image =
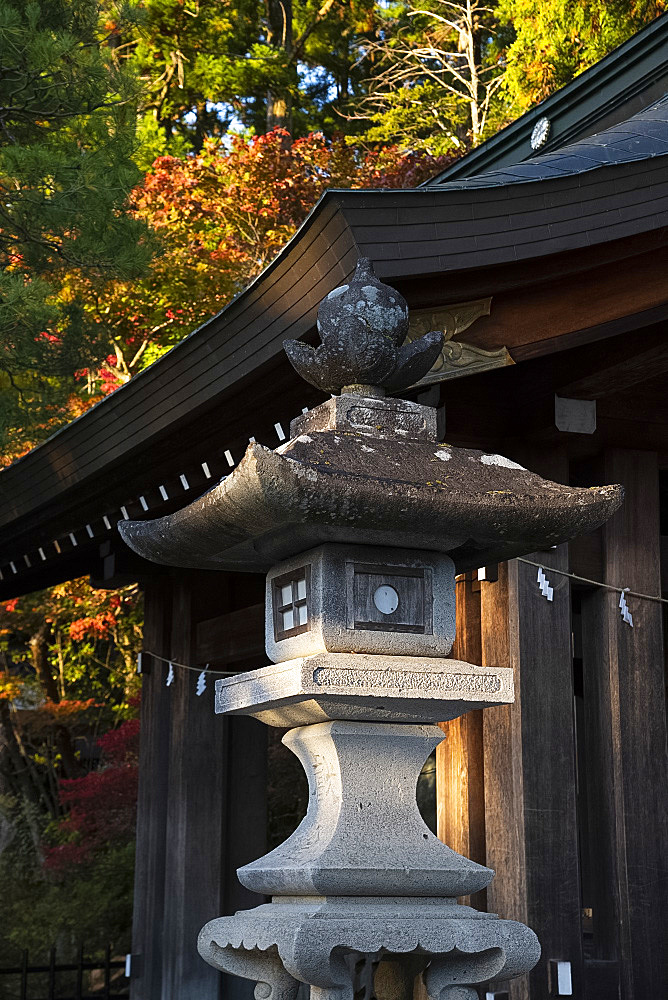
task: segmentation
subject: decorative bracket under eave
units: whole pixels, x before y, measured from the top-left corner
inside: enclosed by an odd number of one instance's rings
[[[459,341],[455,342],[453,338],[467,329],[479,318],[490,314],[492,298],[488,298],[458,303],[436,309],[410,311],[408,341],[416,340],[430,330],[444,331],[444,345],[437,360],[428,373],[411,388],[424,386],[514,364],[514,360],[505,346],[492,351],[488,351],[474,345]]]

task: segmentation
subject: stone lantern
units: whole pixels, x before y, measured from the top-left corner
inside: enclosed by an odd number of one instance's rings
[[[436,332],[405,346],[409,312],[402,296],[375,278],[368,261],[361,260],[351,282],[331,292],[319,307],[320,348],[294,342],[284,345],[289,358],[302,377],[335,396],[291,422],[291,439],[273,451],[252,441],[237,469],[188,508],[154,521],[120,523],[125,541],[145,558],[175,566],[266,572],[266,649],[271,665],[216,682],[216,712],[252,715],[268,725],[292,727],[283,742],[298,756],[309,777],[309,805],[306,817],[285,844],[237,871],[243,886],[272,898],[270,903],[207,923],[199,936],[199,952],[213,967],[257,981],[256,1000],[293,1000],[301,983],[309,984],[313,1000],[329,995],[352,1000],[355,961],[372,954],[378,962],[374,991],[381,1000],[409,998],[419,977],[430,1000],[478,1000],[476,984],[513,978],[530,970],[541,954],[535,934],[524,925],[456,902],[489,884],[495,873],[455,853],[428,830],[416,806],[416,784],[423,762],[444,736],[436,724],[475,709],[513,702],[512,670],[478,666],[448,658],[455,636],[455,573],[561,543],[604,522],[622,502],[621,487],[571,488],[544,480],[501,456],[439,443],[434,409],[390,396],[417,382],[435,362],[442,339]]]

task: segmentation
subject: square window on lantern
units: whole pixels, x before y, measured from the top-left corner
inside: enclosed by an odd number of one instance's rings
[[[309,616],[310,566],[306,565],[291,573],[274,579],[272,593],[274,631],[276,641],[300,634],[310,629]]]

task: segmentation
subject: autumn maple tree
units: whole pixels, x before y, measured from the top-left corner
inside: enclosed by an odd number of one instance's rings
[[[134,211],[144,220],[163,247],[148,276],[140,281],[99,284],[79,276],[71,280],[77,294],[88,301],[89,321],[109,329],[113,351],[96,368],[86,367],[79,372],[81,388],[93,394],[112,391],[221,309],[272,260],[297,229],[328,187],[365,188],[414,186],[444,167],[448,158],[406,152],[394,147],[365,150],[349,145],[341,134],[328,141],[321,132],[290,142],[287,131],[277,129],[265,135],[253,137],[234,136],[229,144],[216,139],[206,140],[199,155],[158,157],[133,197]]]
[[[12,954],[11,947],[45,946],[34,929],[35,913],[44,911],[43,927],[58,916],[53,934],[69,933],[74,944],[85,934],[92,945],[121,940],[129,928],[136,788],[138,679],[134,668],[141,643],[141,594],[135,585],[116,591],[95,590],[83,579],[0,604],[0,885],[13,887],[5,911],[7,928],[0,937],[0,954]],[[96,894],[95,906],[81,910],[82,896]]]

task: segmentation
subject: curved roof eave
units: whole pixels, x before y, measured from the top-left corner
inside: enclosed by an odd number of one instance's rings
[[[425,186],[413,189],[330,189],[323,194],[294,235],[269,264],[219,312],[193,330],[161,358],[85,413],[60,429],[9,468],[27,460],[34,451],[55,440],[100,407],[108,406],[112,398],[117,405],[129,392],[131,386],[137,387],[168,359],[172,360],[187,349],[190,343],[212,327],[224,324],[225,318],[269,279],[272,273],[297,252],[318,218],[332,206],[336,209],[343,198],[353,210],[355,200],[362,206],[365,199],[382,197],[386,201],[392,196],[410,196],[421,200],[436,192],[475,191],[570,177],[606,167],[647,160],[668,154],[668,95],[626,121],[588,138],[535,158],[531,162],[517,164],[470,178]]]
[[[329,191],[323,196],[295,236],[268,267],[228,305],[142,373],[1,473],[0,478],[0,542],[13,523],[44,510],[76,487],[110,471],[115,464],[150,447],[172,427],[215,404],[236,383],[281,353],[284,339],[307,336],[313,329],[319,300],[350,275],[359,256],[370,256],[382,278],[398,284],[422,275],[442,275],[441,294],[444,302],[457,300],[461,273],[486,273],[497,264],[511,264],[611,242],[640,233],[668,229],[668,215],[668,102],[657,104],[655,117],[645,114],[646,130],[617,130],[614,141],[593,144],[612,151],[595,161],[561,150],[562,162],[556,170],[550,165],[556,155],[536,159],[541,175],[496,176],[411,190]]]

